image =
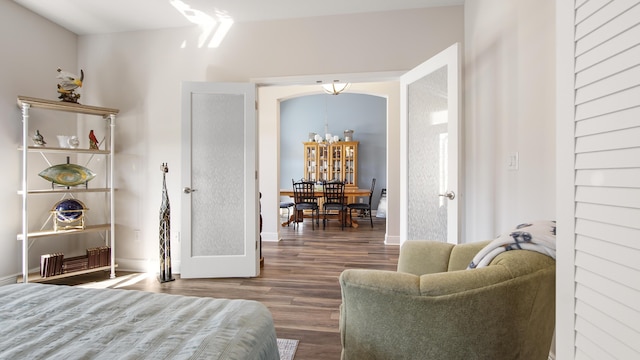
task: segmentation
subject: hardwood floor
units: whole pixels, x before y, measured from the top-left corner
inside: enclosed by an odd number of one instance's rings
[[[153,277],[119,272],[117,278],[104,283],[109,287],[114,287],[184,295],[256,300],[266,305],[272,313],[278,337],[300,340],[295,359],[300,360],[316,360],[339,359],[341,348],[338,326],[341,295],[338,277],[342,271],[348,268],[367,268],[396,270],[399,247],[384,245],[385,219],[374,219],[374,229],[370,227],[368,219],[360,218],[360,228],[346,228],[342,231],[338,221],[329,221],[326,230],[322,230],[322,222],[313,232],[309,218],[305,220],[305,224],[296,229],[292,226],[280,228],[283,240],[279,242],[263,242],[264,265],[259,278],[222,279],[181,279],[176,275],[176,281],[161,284]]]

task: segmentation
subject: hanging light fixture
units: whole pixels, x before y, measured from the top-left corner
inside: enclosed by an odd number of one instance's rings
[[[327,94],[336,95],[340,94],[346,90],[350,87],[350,83],[344,83],[334,82],[330,84],[324,84],[322,85],[323,89]]]

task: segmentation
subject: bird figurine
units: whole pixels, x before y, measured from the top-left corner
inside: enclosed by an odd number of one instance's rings
[[[57,78],[61,80],[57,85],[58,93],[60,94],[58,98],[66,102],[70,102],[77,103],[79,98],[80,98],[80,94],[76,94],[75,91],[77,88],[82,87],[84,76],[82,68],[80,77],[71,73],[58,68],[57,71],[58,73]]]
[[[46,143],[44,139],[44,138],[39,131],[40,130],[36,130],[35,134],[33,135],[32,139],[35,145],[35,146],[42,147],[47,144]]]
[[[93,130],[90,130],[89,137],[90,145],[90,149],[93,149],[98,150],[99,148],[99,144],[97,139],[95,135]]]

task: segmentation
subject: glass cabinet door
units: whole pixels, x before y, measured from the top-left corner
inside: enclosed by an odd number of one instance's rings
[[[304,170],[304,174],[303,178],[306,180],[317,181],[317,166],[318,162],[317,155],[317,151],[318,147],[316,142],[310,142],[308,143],[304,143],[304,163],[305,161]]]
[[[343,146],[340,144],[335,144],[335,143],[330,146],[331,159],[330,166],[330,180],[334,180],[343,181],[342,173],[343,175],[343,156],[342,158],[343,150]]]
[[[357,168],[358,146],[358,142],[343,142],[343,159],[344,166],[343,173],[344,179],[346,186],[357,187]]]
[[[329,150],[327,144],[323,143],[318,143],[318,166],[319,164],[318,173],[318,178],[317,176],[318,181],[329,181]]]

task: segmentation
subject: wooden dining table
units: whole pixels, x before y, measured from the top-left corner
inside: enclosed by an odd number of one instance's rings
[[[356,201],[355,199],[359,197],[368,197],[371,191],[370,189],[366,189],[351,187],[345,187],[344,194],[347,199],[347,203],[352,203]],[[294,197],[294,193],[293,189],[280,189],[280,196],[285,196]],[[320,198],[324,197],[324,193],[323,188],[319,187],[314,190],[314,195],[320,199]],[[281,224],[282,226],[286,226],[295,221],[295,215],[294,213],[287,221]],[[350,224],[346,224],[356,229],[359,226],[357,220],[352,220]],[[304,217],[304,214],[298,218],[301,219]],[[302,213],[301,209],[298,213]],[[321,206],[321,202],[319,202],[320,207]]]

